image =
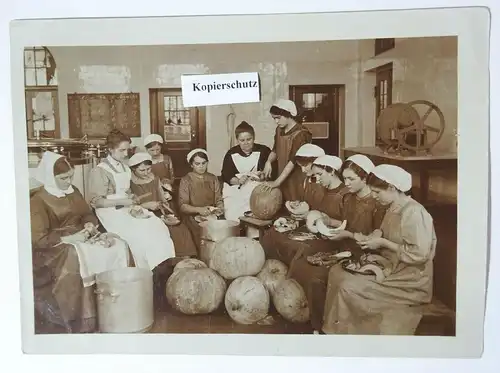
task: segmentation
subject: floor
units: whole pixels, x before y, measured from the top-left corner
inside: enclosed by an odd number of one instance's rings
[[[232,321],[222,305],[220,309],[209,315],[190,316],[181,314],[168,306],[162,311],[157,311],[155,315],[155,322],[149,333],[233,333],[256,334],[311,334],[312,330],[309,324],[294,324],[284,321],[274,310],[270,311],[274,322],[270,325],[239,325]],[[438,241],[438,247],[436,252],[435,267],[440,270],[435,272],[435,295],[450,308],[454,309],[455,297],[456,247],[456,205],[428,208],[434,219]],[[430,317],[418,328],[417,335],[454,335],[454,328],[450,333],[449,320],[444,321],[440,318]],[[61,329],[54,326],[37,322],[37,333],[65,333]]]

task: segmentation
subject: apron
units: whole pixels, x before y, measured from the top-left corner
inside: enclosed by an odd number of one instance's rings
[[[302,200],[303,194],[302,188],[303,186],[303,182],[306,177],[299,167],[295,166],[293,170],[280,187],[285,201],[291,201]],[[278,135],[275,148],[277,157],[278,175],[280,175],[290,160],[289,157],[290,150],[292,147],[295,136],[301,132],[299,130],[288,135]]]
[[[240,217],[246,212],[250,210],[250,197],[255,187],[262,183],[257,181],[248,180],[240,189],[238,185],[231,185],[227,183],[224,183],[222,192],[224,201],[224,209],[225,219],[239,222]],[[256,171],[260,154],[258,153],[253,153],[247,157],[237,157],[233,156],[233,161],[239,173],[244,174],[252,171]]]
[[[96,209],[96,215],[107,231],[118,235],[127,242],[137,267],[142,268],[147,268],[151,270],[167,259],[175,257],[174,245],[167,226],[158,218],[151,213],[149,219],[137,219],[131,216],[128,208],[117,209],[114,207]],[[118,172],[106,162],[102,161],[98,166],[111,173],[114,179],[116,187],[115,193],[106,197],[108,199],[121,199],[127,197],[127,193],[130,188],[131,171],[127,166],[123,172]]]

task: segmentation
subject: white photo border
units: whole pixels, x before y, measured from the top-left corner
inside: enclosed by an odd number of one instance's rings
[[[17,210],[23,349],[25,353],[73,354],[104,353],[177,354],[182,355],[241,355],[387,357],[429,357],[444,358],[481,356],[483,349],[483,332],[489,228],[489,44],[490,14],[486,7],[409,10],[261,15],[121,18],[98,19],[18,20],[11,22],[11,65]],[[28,172],[27,144],[25,124],[23,47],[34,45],[63,46],[150,45],[234,43],[371,39],[393,37],[421,37],[458,36],[458,126],[459,132],[458,189],[457,316],[455,337],[393,336],[347,336],[220,334],[135,334],[34,335]],[[165,30],[182,30],[182,32],[165,32]]]

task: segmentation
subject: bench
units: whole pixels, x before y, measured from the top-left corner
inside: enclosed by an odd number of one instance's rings
[[[434,335],[445,336],[455,336],[456,333],[455,328],[455,323],[456,313],[442,302],[434,297],[431,303],[417,307],[422,308],[423,315],[415,334],[415,335],[428,336]]]

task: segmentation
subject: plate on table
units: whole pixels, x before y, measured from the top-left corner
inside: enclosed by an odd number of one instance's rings
[[[382,268],[378,266],[374,263],[365,263],[363,264],[358,261],[349,259],[341,260],[341,267],[348,272],[355,274],[368,275],[376,275],[378,271],[375,269],[378,268],[382,272]]]

